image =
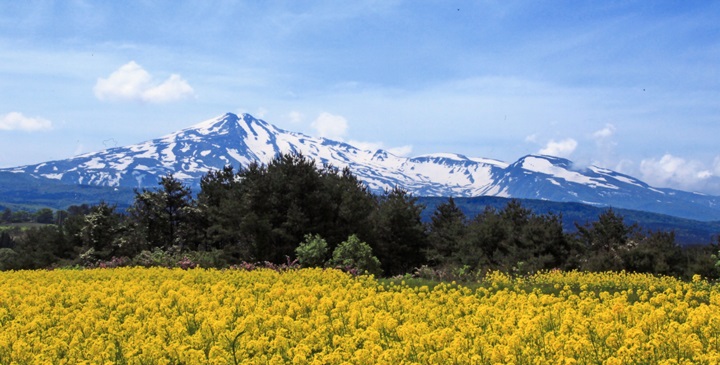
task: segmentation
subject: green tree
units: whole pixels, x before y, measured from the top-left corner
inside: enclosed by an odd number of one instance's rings
[[[0,248],[0,271],[11,270],[19,268],[18,259],[18,255],[13,249],[9,248],[4,248]]]
[[[324,209],[327,214],[327,220],[322,222],[320,227],[317,227],[317,232],[322,232],[329,242],[331,249],[351,235],[363,232],[371,232],[373,227],[372,215],[378,205],[374,196],[363,182],[357,179],[347,167],[339,171],[326,165],[322,171],[322,188],[323,201],[328,205]]]
[[[6,223],[10,223],[12,220],[12,210],[9,208],[5,208],[2,214],[1,216],[0,214],[0,222]]]
[[[32,217],[30,213],[26,211],[14,211],[16,212],[12,212],[11,223],[21,223],[30,222],[32,221]]]
[[[55,219],[54,218],[54,213],[52,209],[48,208],[43,208],[34,213],[34,218],[35,222],[43,224],[50,224],[54,223]]]
[[[578,264],[574,261],[577,259],[579,249],[563,230],[562,221],[561,216],[550,213],[541,215],[532,214],[523,228],[523,233],[525,245],[523,254],[519,259],[524,261],[524,272],[535,272],[540,270],[557,269],[576,269]]]
[[[571,242],[563,230],[561,217],[553,214],[536,214],[521,205],[518,200],[511,200],[501,211],[488,207],[469,223],[466,234],[459,247],[459,262],[473,270],[490,269],[528,273],[544,269],[561,268],[572,268],[571,258],[578,256]]]
[[[163,177],[159,183],[160,188],[153,191],[144,189],[136,193],[133,205],[129,210],[131,218],[134,224],[133,228],[138,230],[138,238],[144,239],[144,246],[151,248],[160,248],[165,250],[177,245],[181,250],[197,239],[187,233],[195,231],[188,226],[194,223],[189,218],[188,210],[194,203],[190,189],[170,174]]]
[[[203,220],[204,232],[203,247],[206,251],[212,249],[228,249],[233,248],[237,250],[243,240],[241,229],[241,220],[247,212],[243,203],[243,193],[241,179],[233,170],[233,166],[227,166],[221,170],[212,170],[202,177],[200,184],[201,190],[198,196],[198,209]],[[238,251],[243,253],[239,255],[246,259],[249,255],[249,249],[246,248]]]
[[[118,240],[123,231],[122,220],[122,216],[115,212],[116,207],[109,205],[102,201],[101,203],[91,208],[90,212],[84,216],[84,224],[80,230],[80,234],[84,249],[83,250],[93,249],[100,259],[105,259],[110,258],[118,247]]]
[[[425,256],[428,246],[425,228],[421,220],[421,213],[424,207],[417,203],[417,198],[412,197],[407,191],[396,187],[382,196],[374,216],[374,245],[373,249],[383,266],[383,271],[389,275],[395,275],[409,272],[427,262]]]
[[[313,235],[307,234],[304,240],[295,250],[298,261],[302,267],[322,267],[327,260],[329,251],[327,242],[319,235]]]
[[[64,246],[63,242],[64,238],[57,226],[50,225],[25,230],[16,241],[16,245],[13,250],[17,253],[16,269],[35,269],[48,268],[59,260],[56,255],[58,248]]]
[[[637,233],[630,241],[628,249],[623,252],[623,260],[626,270],[634,272],[639,272],[666,275],[681,275],[684,271],[682,267],[682,251],[679,245],[675,241],[675,234],[673,231],[667,232],[662,231],[652,232],[645,234]]]
[[[496,209],[488,205],[484,211],[473,218],[468,225],[468,231],[465,238],[461,243],[458,257],[463,266],[468,266],[471,270],[492,269],[499,269],[501,265],[499,258],[505,255],[503,243],[506,238],[507,233],[503,225],[500,215]]]
[[[85,216],[90,213],[92,208],[87,204],[80,205],[73,205],[64,210],[56,212],[56,216],[59,228],[64,238],[64,246],[63,251],[67,253],[65,257],[69,258],[77,254],[81,249],[84,243],[83,243],[81,231],[85,223]]]
[[[329,262],[330,266],[336,267],[356,269],[362,273],[367,273],[379,276],[382,274],[381,264],[377,257],[373,256],[372,249],[367,243],[362,241],[355,235],[351,235],[348,239],[337,246],[333,252],[332,258]]]
[[[608,271],[612,270],[617,271],[622,270],[626,267],[623,259],[624,251],[628,250],[628,241],[631,236],[637,232],[638,228],[637,224],[629,225],[625,224],[622,216],[615,213],[611,208],[599,215],[597,221],[581,226],[576,223],[577,231],[577,237],[584,250],[584,261],[581,268],[592,271]]]
[[[0,231],[0,248],[13,248],[15,247],[15,243],[13,239],[8,232],[4,231]]]
[[[428,246],[427,257],[430,262],[442,266],[462,266],[462,253],[460,247],[467,233],[467,224],[465,215],[455,203],[454,198],[449,198],[447,202],[439,205],[436,209],[431,218],[428,228]]]
[[[198,196],[198,207],[207,224],[205,231],[210,247],[223,249],[238,259],[249,261],[265,261],[280,262],[285,260],[285,256],[293,256],[298,245],[307,234],[319,235],[327,241],[330,251],[350,234],[371,230],[370,214],[375,210],[375,200],[364,185],[360,182],[346,168],[341,172],[330,166],[317,167],[313,161],[306,158],[300,153],[278,155],[267,165],[252,163],[233,174],[232,166],[208,173],[201,181],[201,191]]]

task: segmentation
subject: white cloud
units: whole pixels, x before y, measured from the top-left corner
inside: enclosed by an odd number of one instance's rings
[[[18,112],[11,112],[7,114],[0,116],[0,130],[11,130],[34,131],[40,131],[52,129],[52,122],[46,119],[37,117],[27,117]]]
[[[347,142],[347,143],[361,150],[371,151],[375,151],[379,149],[383,149],[383,144],[380,142],[366,142],[354,140],[351,140]]]
[[[108,101],[138,101],[154,103],[162,103],[180,100],[195,95],[191,86],[177,74],[173,74],[166,80],[159,83],[153,80],[152,76],[136,62],[132,61],[124,65],[114,72],[107,79],[99,78],[94,88],[94,94],[99,100]]]
[[[608,123],[605,127],[597,131],[596,131],[592,134],[593,138],[597,140],[611,137],[614,133],[616,129],[614,125]]]
[[[560,141],[550,140],[545,147],[538,152],[539,154],[560,157],[569,157],[574,151],[577,147],[578,144],[577,141],[571,138],[568,138]]]
[[[537,142],[537,136],[536,134],[533,134],[526,136],[524,140],[526,141],[524,142],[535,143]]]
[[[325,112],[323,112],[313,121],[311,125],[315,130],[319,137],[324,137],[337,140],[342,141],[347,132],[348,126],[347,120],[343,116],[335,115]]]
[[[317,136],[331,139],[343,142],[349,127],[346,119],[342,116],[323,112],[312,122],[311,126],[315,129]],[[412,146],[408,145],[386,148],[382,142],[367,142],[355,140],[349,140],[347,143],[361,150],[375,151],[381,149],[398,156],[408,156],[412,151]]]
[[[668,186],[681,189],[697,189],[702,187],[708,179],[714,176],[713,172],[708,169],[699,161],[689,160],[669,154],[665,154],[659,159],[652,158],[642,160],[640,164],[640,172],[643,180],[651,185],[658,186]]]
[[[142,96],[145,101],[157,103],[169,102],[171,101],[180,100],[193,95],[193,90],[188,83],[177,74],[172,74],[166,81],[145,91]]]
[[[390,148],[387,151],[397,156],[406,156],[410,155],[411,152],[412,154],[412,145],[406,145],[398,147]]]
[[[302,122],[302,121],[304,117],[301,112],[295,111],[291,111],[288,115],[290,122],[296,124]]]

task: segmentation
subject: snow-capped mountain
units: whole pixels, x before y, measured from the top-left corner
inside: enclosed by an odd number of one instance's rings
[[[381,150],[374,151],[362,150],[345,143],[283,130],[247,114],[239,116],[229,113],[160,138],[131,146],[111,148],[103,151],[85,154],[69,159],[0,170],[57,180],[69,184],[76,184],[123,187],[156,187],[160,178],[170,173],[192,187],[197,187],[202,176],[212,169],[219,169],[227,165],[244,166],[253,161],[268,162],[279,153],[299,152],[320,164],[330,164],[339,168],[347,167],[374,191],[379,192],[398,185],[417,196],[444,196],[467,197],[482,195],[585,203],[643,210],[691,218],[720,219],[720,198],[666,189],[654,188],[632,177],[596,166],[576,169],[569,160],[543,155],[528,155],[511,164],[487,158],[471,158],[457,154],[442,153],[406,158]]]

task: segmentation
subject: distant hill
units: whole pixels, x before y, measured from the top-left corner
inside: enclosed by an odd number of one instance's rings
[[[35,177],[31,175],[6,172],[0,172],[0,209],[9,208],[13,210],[21,209],[30,211],[46,207],[57,209],[64,209],[72,205],[80,205],[84,203],[95,204],[104,201],[111,204],[115,204],[122,209],[129,207],[134,198],[134,189],[125,187],[112,187],[85,185],[64,184],[62,182],[42,177]]]
[[[348,168],[376,193],[398,185],[416,196],[452,196],[469,198],[483,196],[583,203],[600,207],[606,206],[650,212],[703,221],[720,221],[720,197],[653,187],[633,177],[598,166],[576,166],[571,160],[545,155],[529,155],[509,163],[488,158],[470,157],[452,153],[438,153],[412,157],[397,156],[385,150],[363,150],[346,143],[284,130],[248,114],[238,115],[228,113],[159,138],[133,145],[80,155],[69,159],[44,162],[39,164],[2,169],[6,173],[17,174],[11,180],[40,185],[40,203],[55,206],[95,195],[93,187],[106,186],[119,189],[116,196],[110,195],[107,199],[119,199],[132,188],[155,187],[161,177],[171,173],[186,184],[197,190],[201,177],[210,170],[232,165],[237,168],[254,161],[267,162],[279,153],[300,152],[319,163]],[[0,200],[5,202],[9,193],[12,201],[22,201],[25,188],[3,185]],[[65,186],[44,185],[49,179]],[[74,195],[65,195],[61,189],[70,189]]]
[[[14,173],[0,172],[0,211],[5,209],[33,211],[45,207],[56,209],[65,209],[71,205],[96,204],[102,201],[117,205],[119,209],[124,210],[132,204],[135,195],[133,188],[80,185],[68,185],[54,180]],[[720,233],[720,221],[706,222],[641,211],[618,208],[613,209],[622,215],[627,223],[637,223],[645,229],[675,231],[677,240],[681,244],[706,244],[712,242],[713,237]],[[575,232],[575,223],[582,224],[594,221],[608,207],[600,207],[579,203],[555,202],[531,199],[519,199],[522,205],[539,214],[553,213],[562,214],[565,231]],[[512,199],[499,197],[482,197],[466,198],[455,198],[455,202],[470,219],[481,212],[488,206],[501,209]],[[438,205],[448,200],[444,197],[420,197],[419,202],[427,207],[423,212],[423,220],[427,222]]]
[[[714,237],[720,234],[720,221],[713,221],[707,222],[675,217],[667,215],[619,208],[612,209],[622,216],[627,224],[636,223],[644,229],[656,231],[675,231],[677,242],[682,245],[695,244],[708,244],[714,241]],[[527,199],[519,199],[523,207],[527,208],[538,214],[556,213],[562,216],[564,229],[568,232],[576,232],[575,222],[581,225],[595,221],[600,214],[610,208],[577,203],[554,202],[541,200]],[[454,198],[456,204],[465,214],[468,218],[472,218],[483,211],[488,206],[497,209],[503,209],[511,199],[498,197],[476,197],[472,198]],[[423,213],[423,220],[428,221],[438,205],[447,202],[447,198],[435,197],[422,197],[417,200],[426,207]]]

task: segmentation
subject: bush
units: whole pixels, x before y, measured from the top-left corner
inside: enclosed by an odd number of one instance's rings
[[[223,268],[227,266],[227,262],[225,259],[225,253],[223,250],[213,249],[209,251],[190,251],[184,254],[182,258],[186,258],[191,261],[199,267],[206,268]]]
[[[179,259],[174,257],[173,253],[163,250],[159,248],[156,248],[152,251],[144,250],[132,259],[132,263],[134,266],[153,267],[175,267]]]
[[[339,244],[337,248],[333,251],[333,256],[329,263],[332,267],[339,267],[348,270],[354,269],[362,273],[368,273],[378,276],[382,274],[381,264],[377,257],[373,256],[371,247],[367,243],[362,241],[355,235],[351,235],[347,240]]]
[[[17,259],[18,254],[12,249],[8,248],[0,248],[0,271],[14,269],[15,267],[15,262]]]
[[[329,251],[327,242],[319,235],[311,235],[309,234],[305,236],[305,240],[295,249],[296,256],[301,267],[322,267],[326,262],[328,251]]]

